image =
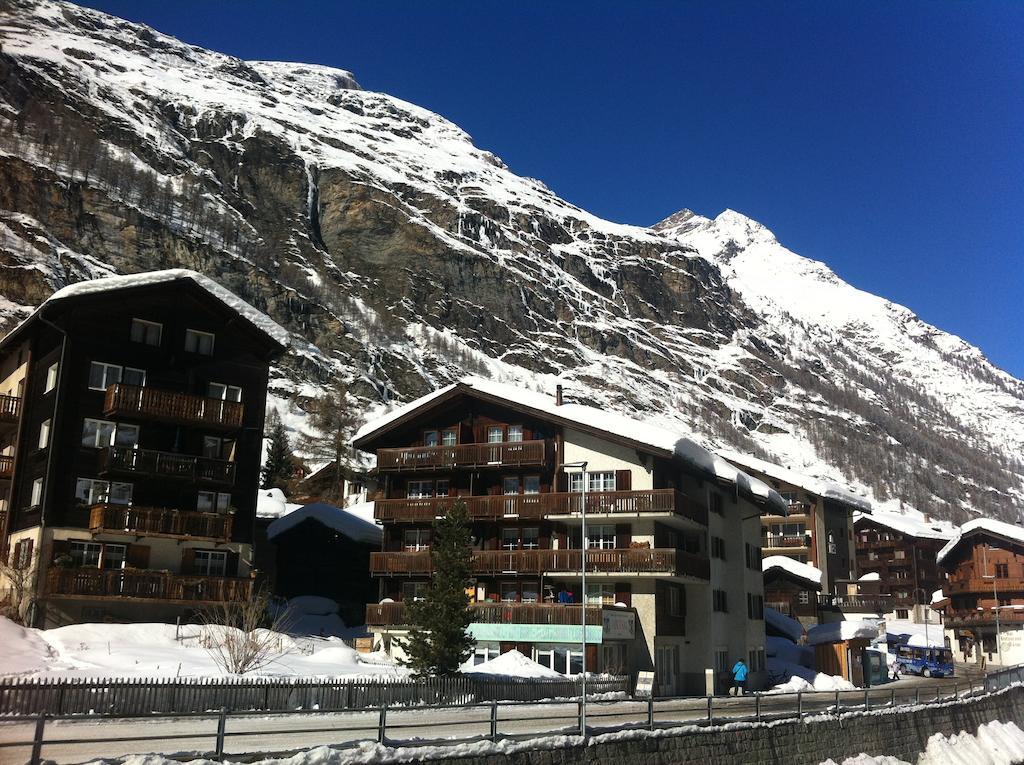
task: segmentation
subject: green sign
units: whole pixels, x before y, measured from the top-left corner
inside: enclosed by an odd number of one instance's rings
[[[470,634],[478,641],[501,642],[535,642],[572,644],[581,642],[582,630],[581,625],[511,624],[472,623],[469,627]],[[595,625],[588,625],[586,632],[587,643],[601,644],[603,635],[603,627]]]

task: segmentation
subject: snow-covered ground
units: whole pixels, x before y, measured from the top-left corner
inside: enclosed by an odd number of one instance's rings
[[[175,625],[154,623],[132,624],[77,624],[49,630],[39,630],[22,628],[5,619],[0,619],[0,674],[42,677],[153,677],[220,676],[228,674],[217,665],[203,644],[204,628],[197,625],[183,625],[177,640]],[[251,674],[267,676],[304,676],[333,677],[344,676],[405,677],[408,671],[398,667],[363,661],[361,655],[338,638],[306,638],[279,635],[280,652],[271,664]]]
[[[948,737],[940,733],[935,734],[929,740],[925,751],[920,754],[915,765],[1013,765],[1024,761],[1024,732],[1013,722],[992,721],[981,725],[975,734],[964,731]],[[845,759],[840,763],[830,759],[819,765],[914,765],[901,759],[886,755],[873,756],[863,753],[855,757]]]

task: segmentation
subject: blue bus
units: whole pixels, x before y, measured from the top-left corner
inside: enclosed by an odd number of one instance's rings
[[[946,648],[931,647],[931,648],[900,645],[897,650],[897,663],[902,673],[910,673],[928,677],[950,677],[954,675],[954,667],[952,651]]]

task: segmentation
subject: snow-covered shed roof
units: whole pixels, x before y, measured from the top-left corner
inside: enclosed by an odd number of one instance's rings
[[[279,488],[259,489],[257,496],[256,514],[258,518],[268,518],[275,519],[280,518],[301,508],[302,505],[288,502],[284,492]]]
[[[553,396],[539,392],[471,376],[432,392],[364,424],[356,433],[353,444],[361,449],[372,439],[405,422],[424,410],[462,393],[515,408],[568,427],[598,434],[603,438],[624,443],[647,452],[679,458],[701,472],[737,486],[738,490],[773,507],[780,514],[788,514],[788,505],[779,494],[762,481],[745,473],[734,465],[679,432],[595,407],[573,403],[558,404]]]
[[[268,526],[267,535],[271,540],[309,519],[315,520],[356,542],[375,545],[380,544],[382,537],[382,529],[367,518],[367,510],[372,517],[373,503],[366,503],[349,508],[341,508],[321,502],[306,505],[274,521]]]
[[[854,515],[854,524],[861,520],[882,525],[906,535],[924,539],[949,540],[956,536],[957,531],[955,526],[948,521],[930,520],[926,521],[923,515],[914,511],[909,511],[905,514],[888,511],[875,510],[869,517],[860,513]]]
[[[821,589],[822,571],[811,564],[801,562],[785,556],[773,555],[762,559],[762,572],[766,574],[774,570],[781,572],[806,582],[813,589]]]
[[[941,563],[967,536],[976,533],[988,533],[1017,544],[1024,544],[1024,527],[988,518],[977,518],[966,523],[959,528],[955,537],[948,542],[937,554],[937,561]]]
[[[288,347],[290,336],[288,332],[264,313],[243,300],[207,276],[188,269],[168,269],[127,275],[117,275],[79,282],[66,286],[52,294],[28,317],[7,336],[12,338],[23,327],[34,320],[46,306],[53,305],[69,299],[106,292],[139,288],[181,281],[191,281],[281,346]]]
[[[807,641],[809,645],[815,645],[840,642],[858,638],[875,639],[879,633],[879,625],[868,621],[840,621],[820,624],[810,627],[807,632]]]
[[[873,513],[872,503],[866,498],[855,494],[837,483],[807,475],[791,469],[752,456],[729,450],[719,450],[719,454],[724,458],[739,465],[744,468],[762,473],[773,479],[801,488],[812,494],[845,504],[863,513]]]

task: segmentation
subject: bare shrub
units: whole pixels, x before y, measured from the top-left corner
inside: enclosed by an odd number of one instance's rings
[[[10,558],[5,555],[0,555],[0,615],[20,624],[24,624],[29,612],[33,600],[35,568],[32,561],[18,561],[16,553],[11,551]]]
[[[286,634],[294,621],[290,611],[274,607],[269,594],[264,590],[257,590],[250,600],[241,602],[225,602],[209,608],[201,614],[201,622],[204,626],[201,642],[219,668],[226,672],[241,675],[260,669],[292,651],[293,643]]]

